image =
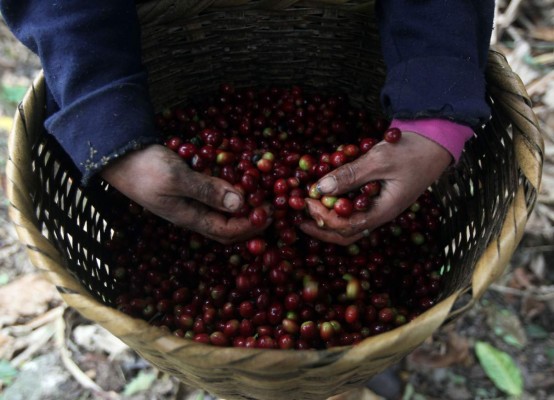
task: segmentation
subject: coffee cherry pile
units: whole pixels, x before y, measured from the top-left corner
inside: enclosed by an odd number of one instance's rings
[[[313,183],[331,171],[357,158],[368,151],[381,140],[393,143],[400,141],[401,133],[398,128],[386,129],[387,125],[384,119],[371,120],[369,112],[351,107],[346,96],[338,95],[325,98],[319,95],[305,95],[299,86],[288,89],[274,88],[262,91],[250,89],[235,90],[232,85],[221,85],[220,96],[212,103],[198,107],[177,108],[163,112],[158,119],[158,124],[165,137],[166,146],[179,154],[194,170],[222,178],[234,185],[246,195],[247,203],[233,216],[244,217],[265,202],[271,202],[277,211],[277,220],[285,214],[298,225],[304,216],[305,198],[321,199],[322,204],[333,210],[341,217],[349,217],[353,211],[367,211],[371,202],[371,198],[379,194],[379,182],[372,182],[341,199],[333,196],[321,196]],[[258,215],[250,219],[261,226],[266,222]]]
[[[302,233],[297,226],[309,217],[305,209],[306,197],[316,198],[342,218],[368,209],[380,191],[380,182],[374,181],[338,198],[320,195],[314,183],[326,174],[366,153],[382,139],[394,145],[401,138],[400,131],[350,105],[346,96],[307,95],[300,88],[236,89],[227,84],[221,86],[219,96],[212,102],[164,111],[158,118],[158,125],[167,147],[178,153],[194,170],[224,179],[243,191],[246,203],[234,216],[248,218],[253,226],[265,226],[268,216],[263,204],[273,204],[273,222],[263,235],[233,245],[223,245],[164,221],[114,192],[113,222],[117,232],[108,244],[115,256],[112,274],[120,294],[115,301],[118,309],[189,339],[218,346],[294,349],[320,349],[355,344],[367,337],[384,332],[406,323],[434,305],[442,286],[441,268],[445,262],[438,236],[442,211],[428,190],[408,210],[349,247],[321,242]]]

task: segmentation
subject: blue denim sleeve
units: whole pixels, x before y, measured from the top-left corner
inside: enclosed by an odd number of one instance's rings
[[[146,72],[141,63],[140,30],[134,0],[106,0],[84,1],[60,0],[55,1],[35,0],[1,0],[1,12],[8,25],[16,37],[40,57],[47,86],[56,106],[45,121],[46,130],[54,136],[82,174],[82,180],[84,184],[97,172],[111,160],[129,151],[158,140],[154,132],[153,111],[149,98]]]
[[[488,120],[490,113],[485,94],[484,70],[486,65],[491,33],[493,28],[494,0],[379,0],[376,6],[376,14],[378,19],[381,39],[381,44],[387,69],[386,81],[381,94],[381,100],[384,108],[389,116],[397,119],[442,118],[474,127],[484,123]]]

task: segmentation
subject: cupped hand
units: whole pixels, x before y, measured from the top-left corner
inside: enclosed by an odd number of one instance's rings
[[[349,245],[360,239],[379,226],[395,218],[407,208],[434,182],[438,179],[452,160],[450,153],[442,146],[418,134],[411,132],[403,132],[401,140],[396,143],[380,142],[367,153],[350,163],[344,165],[331,172],[318,181],[319,191],[323,194],[336,196],[358,188],[371,181],[380,181],[382,185],[381,191],[368,211],[355,212],[348,218],[339,217],[335,211],[328,209],[318,200],[310,199],[306,200],[309,213],[313,219],[304,223],[300,227],[305,233],[323,241],[344,245]]]
[[[151,212],[177,225],[199,233],[209,238],[225,244],[243,240],[258,234],[271,223],[270,217],[264,226],[256,227],[249,222],[248,218],[237,218],[229,217],[223,212],[234,213],[242,207],[244,200],[242,194],[231,184],[223,180],[193,171],[177,154],[161,145],[151,145],[146,148],[129,153],[106,167],[100,174],[103,178],[122,193]]]

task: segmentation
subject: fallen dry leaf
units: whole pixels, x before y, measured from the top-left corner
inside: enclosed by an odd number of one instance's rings
[[[534,256],[531,261],[529,265],[529,269],[533,272],[534,275],[537,280],[542,281],[545,279],[546,265],[546,261],[544,255],[545,254],[539,253]]]
[[[544,26],[536,26],[535,29],[530,32],[531,36],[535,38],[535,39],[542,40],[549,42],[554,42],[554,27]]]
[[[0,316],[0,327],[11,325],[22,320],[30,318],[46,312],[51,304],[60,302],[61,300],[58,293],[55,288],[48,280],[38,273],[20,276],[21,277],[4,286],[0,287],[0,308],[2,312]]]
[[[56,324],[55,321],[42,326],[37,329],[32,331],[29,335],[17,338],[15,344],[21,351],[11,360],[11,364],[17,367],[20,367],[30,360],[39,352],[45,348],[52,337],[54,336],[56,328]]]
[[[520,312],[526,321],[530,321],[545,311],[546,307],[545,303],[537,300],[532,297],[524,297],[522,300]]]
[[[532,287],[533,285],[531,281],[532,277],[526,269],[521,267],[519,267],[514,269],[512,276],[511,284],[508,286],[515,288],[524,289]]]
[[[423,347],[418,348],[408,356],[411,363],[415,365],[423,366],[431,368],[444,368],[456,364],[463,364],[469,356],[469,344],[466,338],[459,335],[456,332],[452,331],[448,333],[448,338],[443,348],[438,351]]]
[[[499,309],[496,307],[487,307],[485,311],[487,315],[487,324],[491,331],[511,344],[522,348],[527,344],[528,340],[526,333],[519,316],[506,309]]]
[[[544,388],[554,387],[554,370],[549,370],[551,371],[539,372],[535,373],[530,376],[530,380],[535,387]]]
[[[328,398],[327,400],[384,400],[382,397],[375,394],[367,388],[362,388],[358,389],[355,389],[343,394],[342,394]]]
[[[108,354],[109,358],[113,360],[115,358],[119,355],[128,350],[128,346],[119,339],[103,328],[98,325],[80,325],[73,329],[73,335],[75,342],[86,350],[86,351],[96,353],[96,352]]]
[[[11,359],[15,350],[13,345],[15,340],[14,338],[8,335],[4,335],[1,331],[0,333],[0,359],[7,359],[7,360]]]
[[[52,327],[55,323],[57,318],[62,318],[64,306],[62,305],[48,311],[27,322],[23,325],[14,325],[3,328],[0,332],[0,359],[4,359],[11,360],[16,366],[16,363],[23,363],[34,355],[37,351],[41,350],[43,345],[48,342],[53,332]],[[16,354],[18,361],[13,361],[12,359]]]

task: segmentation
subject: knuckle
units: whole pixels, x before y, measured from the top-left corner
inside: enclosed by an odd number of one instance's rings
[[[328,218],[325,222],[325,228],[330,229],[341,232],[345,227],[344,226],[344,222],[337,218]]]
[[[371,157],[372,163],[375,167],[376,170],[381,171],[381,170],[385,171],[391,167],[394,157],[389,153],[390,147],[383,143],[380,143],[374,147],[367,155]]]
[[[343,184],[348,185],[348,186],[353,184],[356,183],[357,179],[357,173],[356,169],[351,163],[345,165],[337,171],[337,177],[339,181]]]
[[[197,184],[195,189],[197,197],[200,199],[202,199],[207,203],[212,203],[215,199],[214,200],[215,189],[213,184],[209,181],[202,181]]]
[[[211,199],[214,191],[214,186],[210,183],[212,182],[203,182],[198,185],[198,196],[202,198],[207,200]]]
[[[181,184],[179,183],[182,182],[182,178],[178,171],[174,169],[169,170],[171,171],[167,171],[165,175],[166,179],[165,181],[167,186],[168,186],[168,190],[172,190],[172,189],[177,186]]]

